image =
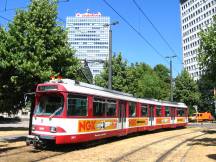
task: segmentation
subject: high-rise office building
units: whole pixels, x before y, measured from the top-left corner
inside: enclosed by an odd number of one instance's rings
[[[198,54],[198,50],[200,43],[200,39],[198,35],[198,34],[203,28],[205,30],[212,23],[213,19],[213,15],[215,15],[216,13],[216,0],[180,0],[181,22],[182,37],[183,61],[184,67],[190,74],[194,79],[194,80],[198,80],[202,74],[203,73],[198,64],[197,56]]]
[[[69,31],[68,35],[69,43],[72,45],[70,46],[76,50],[76,51],[75,55],[78,59],[87,61],[90,69],[93,75],[94,76],[98,74],[102,71],[105,60],[107,60],[109,55],[109,30],[110,26],[106,24],[110,24],[110,17],[100,15],[102,14],[100,13],[87,13],[89,12],[82,14],[78,13],[77,12],[75,16],[67,17],[66,22],[66,27]]]

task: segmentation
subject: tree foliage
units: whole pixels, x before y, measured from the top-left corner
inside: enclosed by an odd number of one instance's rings
[[[190,77],[189,73],[185,70],[183,70],[180,75],[177,76],[175,81],[174,96],[174,100],[178,102],[183,102],[188,106],[191,108],[193,107],[191,106],[197,105],[199,103],[200,95],[198,88],[198,86],[194,80]]]
[[[118,56],[113,56],[112,61],[112,70],[113,68],[112,79],[113,89],[125,92],[132,94],[137,97],[153,98],[160,99],[168,99],[169,93],[169,89],[166,82],[167,82],[167,78],[169,70],[165,67],[161,65],[157,66],[154,71],[148,64],[142,63],[131,64],[131,66],[128,66],[127,62],[122,59],[121,52]],[[108,87],[108,65],[106,62],[105,66],[104,71],[99,75],[95,78],[95,84],[96,84],[103,87]]]
[[[162,99],[169,100],[170,96],[170,70],[165,66],[161,64],[159,64],[154,67],[154,71],[155,71],[157,75],[160,79],[161,95],[160,99]]]
[[[213,114],[215,114],[214,108],[215,110],[214,103],[214,99],[215,101],[214,94],[214,85],[210,79],[209,81],[209,78],[207,76],[203,75],[198,82],[199,90],[201,94],[200,101],[198,105],[198,110],[201,112],[211,112]]]
[[[122,59],[122,56],[120,52],[118,55],[113,55],[112,60],[112,89],[125,92],[125,91],[127,84],[127,79],[126,81],[127,75],[127,62]],[[100,86],[107,88],[108,86],[108,62],[106,62],[104,68],[104,69],[101,74],[96,76],[95,79],[95,83]]]
[[[207,30],[203,30],[200,34],[200,43],[199,54],[198,56],[201,68],[204,70],[206,77],[208,77],[208,80],[216,87],[216,49],[216,15],[214,18],[213,16],[213,21],[212,25],[207,28]]]
[[[199,110],[204,112],[205,111],[209,111],[215,114],[214,109],[214,100],[216,99],[214,95],[213,91],[216,86],[216,31],[216,16],[213,17],[213,22],[206,30],[202,30],[199,34],[200,38],[200,45],[198,58],[199,64],[202,70],[203,70],[203,74],[200,79],[198,83],[201,94],[201,98],[199,106]]]
[[[130,77],[129,78],[128,84],[129,88],[128,87],[128,92],[133,94],[135,96],[143,98],[147,98],[164,99],[164,100],[167,99],[167,95],[164,95],[164,82],[157,73],[157,72],[153,70],[150,66],[144,63],[136,63],[135,65],[131,65],[129,68],[128,72]]]
[[[57,18],[57,6],[54,1],[46,0],[41,1],[33,0],[27,10],[18,10],[14,18],[13,22],[9,23],[7,31],[1,27],[0,30],[0,40],[1,38],[0,47],[0,112],[5,112],[17,111],[23,104],[23,96],[25,92],[29,92],[34,90],[36,84],[48,80],[51,75],[56,75],[60,73],[65,77],[72,78],[78,77],[76,72],[79,67],[78,60],[74,56],[74,51],[70,47],[67,41],[67,33],[56,20]]]
[[[144,88],[141,82],[141,79],[146,79],[142,76],[146,73],[150,74],[152,71],[151,67],[148,65],[144,63],[136,63],[135,65],[133,64],[132,63],[130,67],[128,67],[128,73],[127,71],[128,75],[128,89],[127,91],[135,96],[139,96],[139,97],[143,96],[143,93],[139,92],[138,93],[138,89]]]
[[[112,60],[113,74],[113,89],[125,92],[132,94],[137,97],[144,98],[151,98],[163,100],[169,100],[170,94],[170,83],[169,70],[165,66],[161,65],[156,65],[153,69],[148,65],[144,63],[136,63],[129,66],[126,61],[123,60],[121,54],[112,57],[114,58]],[[177,76],[175,83],[174,94],[174,101],[180,102],[184,102],[186,104],[190,107],[199,104],[200,95],[197,83],[191,78],[188,72],[184,70],[181,74]],[[108,87],[108,65],[106,62],[104,70],[101,74],[97,76],[95,80],[95,84],[104,87]]]
[[[161,94],[161,82],[158,76],[152,71],[149,73],[143,73],[143,74],[139,80],[138,81],[138,88],[136,90],[136,94],[134,94],[138,97],[145,98],[147,98],[162,99]]]

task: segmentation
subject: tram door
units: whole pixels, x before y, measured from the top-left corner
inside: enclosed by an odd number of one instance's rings
[[[122,129],[126,127],[126,102],[124,101],[119,101],[119,105],[118,116],[118,128]]]
[[[175,122],[175,108],[173,107],[169,108],[171,109],[171,123],[174,124]]]
[[[149,105],[149,112],[150,110],[149,117],[149,121],[151,126],[154,125],[154,105]]]

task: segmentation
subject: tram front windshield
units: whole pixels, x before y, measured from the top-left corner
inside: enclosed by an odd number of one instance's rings
[[[63,100],[64,102],[63,97],[62,95],[54,94],[48,94],[40,96],[39,101],[36,107],[35,112],[34,114],[36,115],[57,116],[61,115],[63,111],[63,107],[64,105]]]

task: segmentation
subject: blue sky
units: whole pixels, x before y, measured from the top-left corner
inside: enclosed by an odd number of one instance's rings
[[[119,24],[112,27],[113,33],[113,50],[115,53],[122,52],[123,58],[127,60],[129,63],[142,62],[149,64],[153,67],[158,64],[163,64],[169,67],[169,60],[166,61],[166,59],[161,57],[144,41],[110,8],[105,4],[103,0],[69,0],[69,2],[63,2],[59,3],[59,18],[66,20],[66,16],[74,16],[76,12],[84,13],[88,9],[94,13],[99,12],[103,15],[111,17],[111,21],[119,21]],[[179,57],[173,60],[173,75],[175,76],[181,72],[182,66],[181,32],[180,25],[180,15],[179,0],[168,0],[164,1],[160,0],[135,0],[143,10],[148,17],[153,23],[175,51],[178,56]],[[164,42],[150,24],[136,7],[132,0],[107,0],[108,3],[135,28],[155,47],[163,57],[173,55],[173,53]],[[15,10],[9,10],[11,9],[25,7],[29,4],[29,0],[0,0],[0,15],[8,19],[12,20],[15,14]],[[0,25],[5,25],[9,22],[0,17]]]

